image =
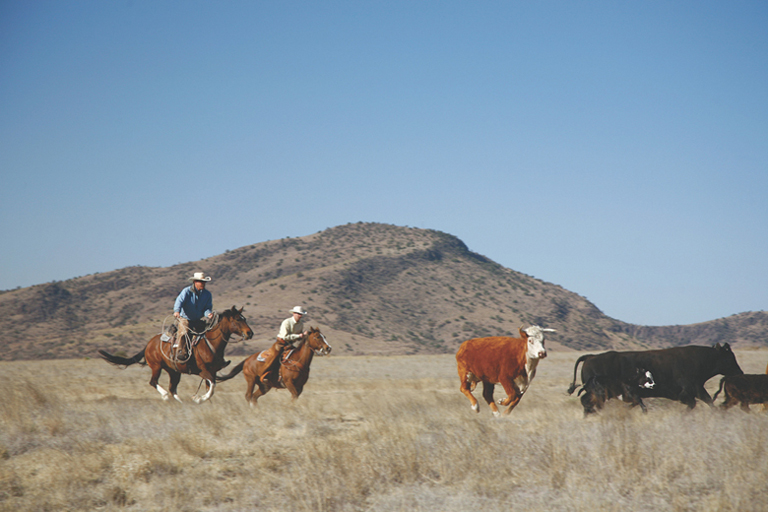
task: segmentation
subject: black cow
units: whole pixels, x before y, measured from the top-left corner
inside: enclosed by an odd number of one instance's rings
[[[724,390],[725,401],[721,405],[725,410],[740,403],[742,409],[746,412],[750,412],[749,404],[763,404],[768,402],[768,374],[745,374],[743,375],[734,375],[722,377],[718,391],[713,395],[713,400],[716,399],[719,393]]]
[[[656,383],[653,389],[642,389],[638,391],[639,397],[659,397],[679,401],[685,404],[691,409],[695,407],[697,398],[712,406],[713,401],[703,385],[715,375],[734,375],[743,374],[729,345],[717,343],[714,347],[692,346],[677,347],[657,350],[622,352],[611,351],[596,355],[586,355],[579,358],[575,364],[573,381],[568,390],[569,395],[576,389],[576,374],[579,363],[584,362],[581,377],[584,384],[594,376],[605,376],[623,381],[633,374],[636,368],[643,368],[651,372]]]
[[[654,388],[655,382],[651,372],[641,368],[635,368],[634,373],[626,380],[620,380],[613,377],[601,375],[594,375],[587,380],[579,391],[578,395],[584,394],[581,398],[585,416],[602,408],[606,401],[613,398],[621,399],[633,407],[639,405],[644,413],[648,411],[639,394],[639,389]]]

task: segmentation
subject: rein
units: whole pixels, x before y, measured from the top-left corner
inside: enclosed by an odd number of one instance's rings
[[[311,359],[313,353],[317,354],[319,352],[308,345],[310,340],[306,339],[301,341],[301,346],[287,353],[281,362],[283,366],[288,367],[288,369],[302,373],[306,370],[305,365],[296,360],[289,359],[294,352],[299,351],[299,355],[302,349],[309,351],[308,359]]]

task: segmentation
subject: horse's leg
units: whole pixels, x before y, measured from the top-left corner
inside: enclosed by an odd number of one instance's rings
[[[270,388],[262,382],[257,374],[248,374],[246,377],[247,384],[246,393],[246,399],[252,408],[256,406],[258,398],[266,394]]]
[[[214,393],[215,385],[214,378],[208,370],[204,369],[199,374],[201,378],[205,380],[208,388],[207,392],[202,396],[200,396],[197,394],[193,396],[193,400],[197,403],[202,403],[210,399]]]
[[[151,378],[149,384],[157,390],[160,394],[163,400],[166,401],[170,398],[170,393],[159,385],[159,379],[162,369],[162,367],[158,364],[149,364],[152,371]]]
[[[250,374],[246,374],[246,389],[245,396],[246,400],[251,406],[255,405],[255,399],[253,402],[251,401],[253,394],[254,388],[257,378],[256,376]]]
[[[174,399],[180,403],[182,403],[182,401],[178,395],[177,390],[178,385],[181,377],[181,373],[177,372],[177,371],[166,368],[166,372],[169,374],[170,382],[170,392]]]
[[[292,400],[294,401],[298,398],[301,393],[301,388],[297,386],[297,383],[293,377],[287,376],[283,373],[283,384],[285,388],[289,390],[292,395]]]
[[[270,388],[269,388],[257,378],[255,382],[254,381],[255,386],[251,395],[249,399],[249,405],[254,408],[257,404],[258,397],[265,395]]]

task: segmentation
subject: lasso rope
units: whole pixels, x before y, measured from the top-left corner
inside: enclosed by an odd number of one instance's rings
[[[185,348],[186,358],[171,357],[172,350],[172,346],[169,345],[167,352],[162,350],[162,344],[161,346],[161,350],[166,358],[172,362],[176,371],[180,371],[178,368],[178,364],[186,364],[191,358],[193,354],[192,337],[190,334],[197,336],[204,337],[206,333],[213,329],[219,323],[220,317],[219,313],[214,310],[213,317],[210,323],[207,323],[206,327],[201,333],[191,328],[188,329],[188,334],[183,339],[178,341],[185,344]],[[169,315],[164,318],[162,331],[161,334],[166,333],[166,323],[168,319],[172,317],[174,324],[178,324],[178,318],[172,315]],[[177,337],[178,335],[178,326],[177,328]]]

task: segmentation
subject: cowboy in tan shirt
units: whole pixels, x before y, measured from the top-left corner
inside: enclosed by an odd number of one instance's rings
[[[309,332],[304,330],[303,318],[307,313],[302,307],[297,306],[290,310],[292,316],[284,320],[281,324],[277,336],[277,340],[273,346],[271,353],[266,362],[266,366],[267,370],[261,375],[261,381],[265,383],[275,369],[279,368],[279,361],[284,351],[288,346],[295,347],[295,343],[302,341],[308,336]]]

